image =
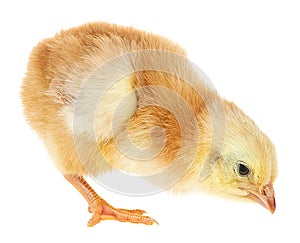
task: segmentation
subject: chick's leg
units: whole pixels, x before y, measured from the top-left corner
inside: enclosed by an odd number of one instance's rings
[[[123,222],[140,223],[148,225],[152,225],[153,223],[157,223],[155,220],[147,216],[144,216],[145,211],[137,209],[133,210],[119,209],[113,207],[109,204],[96,193],[86,181],[82,176],[70,175],[63,175],[83,196],[89,204],[89,212],[93,213],[92,217],[89,221],[87,226],[93,226],[98,223],[102,220],[117,220]]]

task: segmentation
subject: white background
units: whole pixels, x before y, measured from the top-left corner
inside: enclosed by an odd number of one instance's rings
[[[218,1],[214,0],[200,1],[115,1],[111,0],[101,1],[16,1],[1,1],[0,7],[1,43],[0,47],[1,75],[0,101],[1,109],[1,165],[0,186],[1,190],[0,209],[0,242],[96,242],[170,242],[175,240],[190,242],[273,242],[279,240],[299,241],[299,186],[300,170],[299,151],[300,121],[299,117],[300,45],[300,10],[299,1],[255,1]],[[95,189],[109,202],[117,207],[140,208],[147,210],[149,214],[159,221],[159,226],[149,226],[105,221],[92,228],[85,227],[90,215],[85,201],[64,179],[52,164],[40,140],[24,121],[19,97],[20,85],[26,69],[27,60],[32,47],[41,39],[52,36],[61,29],[79,25],[86,22],[102,20],[132,26],[163,35],[168,37],[185,47],[191,59],[206,72],[220,93],[237,104],[256,121],[259,126],[270,136],[277,148],[279,167],[279,175],[275,185],[277,208],[274,216],[257,204],[229,201],[204,194],[194,195],[171,195],[164,193],[146,197],[134,198],[113,193],[92,182]]]

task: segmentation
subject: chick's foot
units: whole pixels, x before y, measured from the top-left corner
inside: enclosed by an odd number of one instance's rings
[[[98,223],[102,220],[117,220],[121,222],[139,223],[148,225],[152,225],[154,223],[158,224],[157,221],[150,217],[144,215],[145,211],[143,210],[137,209],[131,210],[114,208],[104,200],[103,199],[99,197],[90,203],[89,208],[89,212],[93,213],[93,214],[92,218],[88,221],[88,226],[93,226]]]

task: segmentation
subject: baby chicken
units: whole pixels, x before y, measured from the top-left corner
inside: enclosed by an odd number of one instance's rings
[[[127,27],[122,27],[106,23],[90,23],[61,32],[53,37],[42,41],[33,50],[30,56],[27,74],[23,82],[21,95],[26,119],[43,141],[54,163],[68,181],[79,191],[89,204],[89,212],[93,214],[87,225],[92,226],[103,220],[115,220],[126,222],[149,224],[157,223],[151,217],[144,215],[145,211],[114,208],[103,199],[89,186],[84,177],[90,176],[96,178],[113,170],[121,172],[129,176],[138,175],[156,188],[183,192],[204,190],[223,195],[250,199],[259,203],[273,213],[276,210],[273,185],[277,172],[277,164],[274,146],[267,136],[262,132],[249,117],[234,104],[220,97],[203,73],[191,62],[186,58],[185,51],[178,45],[163,37]],[[140,188],[138,184],[132,187]]]

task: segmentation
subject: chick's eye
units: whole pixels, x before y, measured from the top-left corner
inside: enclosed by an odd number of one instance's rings
[[[237,168],[238,174],[241,176],[245,176],[249,175],[250,171],[250,169],[245,165],[241,163],[238,163]]]

